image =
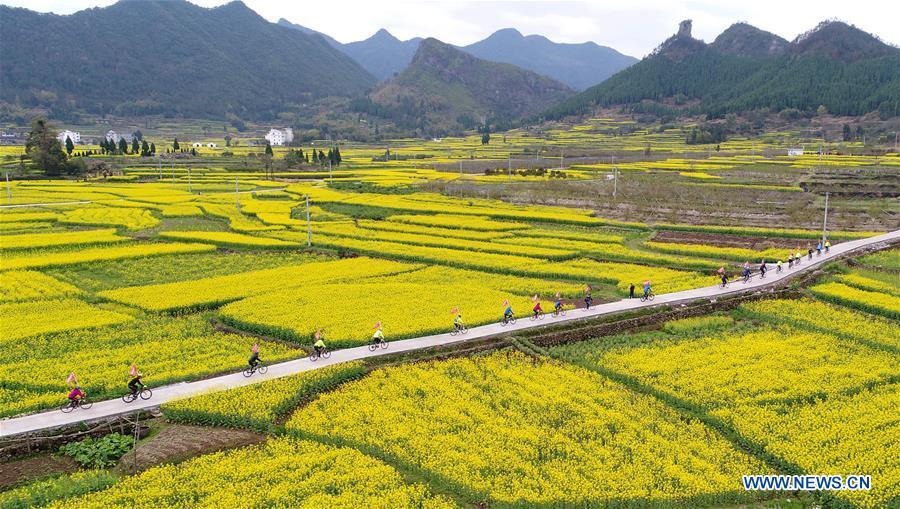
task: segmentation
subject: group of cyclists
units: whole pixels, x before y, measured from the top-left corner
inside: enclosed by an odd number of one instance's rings
[[[131,379],[127,385],[129,392],[122,398],[127,402],[134,401],[139,395],[145,399],[149,399],[150,390],[146,389],[142,381],[143,376],[132,364]],[[68,395],[68,401],[63,407],[63,411],[69,411],[79,405],[88,409],[87,396],[77,383],[73,372],[67,381],[74,386]],[[328,355],[323,329],[318,329],[314,335],[312,360]],[[258,344],[254,344],[248,362],[248,369],[243,373],[248,377],[261,368]],[[378,322],[371,340],[370,349],[385,348],[387,344],[380,322]],[[831,242],[827,240],[819,242],[814,248],[809,244],[806,251],[807,259],[812,260],[814,250],[818,256],[830,252]],[[451,334],[468,332],[457,307],[451,312],[455,315]],[[505,325],[516,320],[511,304],[505,300],[501,324]],[[798,245],[796,253],[792,252],[787,257],[788,269],[801,265],[803,254]],[[589,310],[593,304],[591,285],[585,285],[583,301],[585,309]],[[536,294],[534,298],[535,304],[532,309],[532,319],[543,318],[544,311]],[[561,296],[558,292],[555,297],[553,315],[557,316],[565,313]],[[653,296],[651,282],[647,279],[643,284],[643,293],[641,300],[652,300]],[[747,261],[742,265],[742,280],[748,282],[752,274],[751,262]],[[721,279],[721,287],[728,285],[728,275],[723,265],[718,271]],[[764,279],[769,265],[764,258],[758,266],[760,277]],[[775,264],[776,274],[783,271],[783,262],[779,259]],[[635,283],[629,285],[629,298],[635,298]]]
[[[826,240],[824,242],[820,241],[813,249],[812,245],[808,245],[806,252],[807,259],[812,260],[814,251],[818,257],[824,252],[829,254],[831,245],[830,241]],[[800,265],[803,258],[803,253],[798,246],[796,252],[791,251],[787,258],[788,268],[790,269]],[[741,277],[744,282],[748,282],[752,275],[752,270],[750,262],[746,261],[742,267]],[[765,278],[766,274],[769,269],[769,264],[763,258],[758,267],[760,278]],[[728,276],[724,266],[718,270],[721,280],[721,286],[724,287],[728,285]],[[783,261],[780,259],[775,262],[775,270],[778,274],[783,271]]]

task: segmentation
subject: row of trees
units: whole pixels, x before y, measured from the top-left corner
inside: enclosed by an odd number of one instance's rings
[[[328,150],[327,154],[320,150],[311,149],[305,153],[302,149],[291,149],[285,155],[284,160],[288,167],[295,167],[304,164],[310,164],[325,165],[330,163],[333,166],[338,166],[342,163],[342,158],[339,147],[333,147]],[[266,154],[270,156],[273,155],[271,147],[267,142]]]

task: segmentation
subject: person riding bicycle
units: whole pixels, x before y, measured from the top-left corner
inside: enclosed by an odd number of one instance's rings
[[[783,269],[783,262],[779,259],[776,264],[776,272],[780,273]]]
[[[589,310],[592,304],[591,287],[588,285],[585,290],[585,294],[584,298],[585,308]]]
[[[77,384],[70,392],[68,395],[68,398],[73,406],[79,400],[83,400],[86,396],[84,392],[80,388]]]
[[[536,318],[540,313],[541,315],[543,312],[540,301],[538,301],[533,308],[533,314]]]
[[[807,248],[808,255],[808,259],[811,260],[812,258],[813,249],[810,244],[809,246],[808,244],[808,250]]]
[[[381,328],[380,327],[376,329],[376,330],[372,337],[373,344],[377,345],[385,342],[384,335]]]
[[[794,260],[794,258],[793,253],[789,253],[788,260],[788,268],[792,268]]]
[[[315,351],[317,355],[321,355],[324,351],[326,347],[324,340],[320,337],[315,341],[315,342],[313,346]]]
[[[765,277],[765,276],[767,269],[767,265],[765,261],[766,260],[762,260],[760,264],[759,269],[761,277]]]
[[[463,325],[464,325],[462,319],[461,314],[457,314],[457,315],[454,319],[453,323],[454,329],[458,331],[462,329]]]
[[[831,245],[830,241],[826,240],[824,245],[825,249],[825,251],[827,254],[830,250]]]
[[[721,283],[722,287],[723,287],[727,286],[728,282],[728,278],[727,273],[723,272],[721,274]]]
[[[143,390],[144,386],[142,382],[142,373],[137,373],[128,383],[128,387],[131,392],[131,394],[136,395]]]
[[[750,276],[751,270],[749,265],[749,261],[748,261],[743,265],[742,272],[742,277],[746,280],[748,280]]]
[[[644,294],[643,294],[645,299],[648,298],[651,291],[651,284],[649,280],[645,280],[643,288]]]
[[[504,311],[503,316],[503,320],[507,321],[512,318],[513,314],[513,312],[512,308],[510,304],[507,304],[507,306]]]
[[[819,242],[818,242],[816,247],[817,255],[818,256],[820,256],[822,253],[823,246],[821,241]]]
[[[255,369],[261,361],[259,355],[258,350],[258,346],[254,345],[251,355],[248,360],[248,363],[251,369]]]
[[[562,305],[561,298],[558,294],[557,296],[554,303],[554,311],[558,313],[562,309]]]

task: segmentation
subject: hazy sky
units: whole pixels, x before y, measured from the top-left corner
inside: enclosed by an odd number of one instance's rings
[[[694,20],[693,36],[709,41],[735,21],[745,21],[790,40],[825,19],[836,18],[849,22],[895,45],[900,45],[900,2],[885,0],[823,0],[813,1],[767,0],[736,1],[731,0],[499,1],[432,0],[309,0],[305,1],[243,0],[247,5],[265,18],[273,22],[281,18],[327,33],[343,43],[363,39],[383,27],[402,40],[417,36],[432,36],[449,43],[464,45],[481,39],[500,28],[513,27],[526,34],[539,33],[557,42],[576,42],[593,41],[637,57],[643,56],[676,30],[678,21],[689,18]],[[85,8],[112,4],[115,0],[0,0],[2,4],[25,7],[44,12],[68,14]],[[191,0],[196,4],[209,7],[227,3],[223,0]]]

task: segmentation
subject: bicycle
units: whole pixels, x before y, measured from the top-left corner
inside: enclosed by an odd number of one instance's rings
[[[374,351],[378,349],[379,347],[383,349],[387,349],[388,347],[388,342],[382,339],[376,342],[374,342],[370,343],[368,347],[370,351]]]
[[[742,277],[742,282],[745,284],[747,284],[750,280],[751,277],[749,273],[748,274],[744,274]]]
[[[461,324],[454,324],[454,326],[450,333],[453,336],[460,334],[465,334],[469,331],[468,330],[464,323],[459,323]]]
[[[247,368],[242,372],[245,377],[251,377],[255,372],[259,372],[261,374],[265,374],[267,371],[267,366],[260,363],[256,364]]]
[[[566,315],[566,311],[565,309],[560,307],[561,308],[555,309],[552,313],[552,317],[564,316]]]
[[[589,310],[592,305],[593,301],[592,297],[586,297],[584,300],[585,306],[585,310]]]
[[[509,324],[515,324],[516,322],[516,318],[514,314],[509,314],[511,315],[506,316],[505,315],[501,321],[501,326],[505,326]]]
[[[538,320],[542,320],[544,319],[544,315],[543,311],[537,311],[532,313],[531,320],[533,321]]]
[[[766,271],[760,271],[760,278],[763,279],[766,277]]]
[[[310,360],[314,362],[320,358],[328,358],[331,356],[331,352],[326,348],[324,348],[320,351],[315,350],[309,355]]]
[[[64,413],[68,413],[79,407],[85,410],[89,410],[94,403],[86,398],[88,397],[86,396],[72,400],[70,400],[62,405],[61,404],[60,410]]]
[[[149,400],[152,396],[152,391],[148,388],[142,386],[139,391],[127,393],[122,398],[125,403],[130,403],[134,401],[139,397],[144,400]]]
[[[640,299],[641,302],[650,301],[651,301],[655,298],[655,294],[652,290],[642,295]]]

